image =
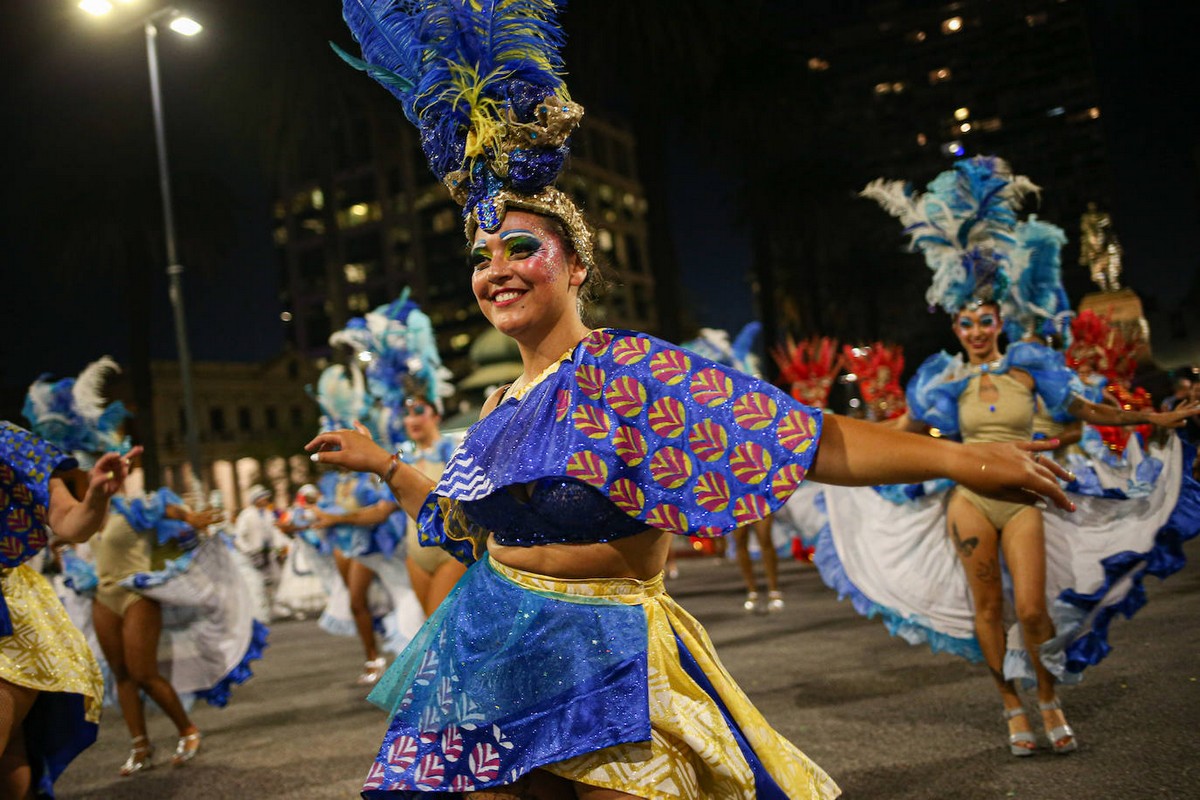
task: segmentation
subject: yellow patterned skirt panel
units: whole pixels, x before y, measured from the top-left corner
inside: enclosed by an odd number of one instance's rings
[[[13,684],[43,692],[60,692],[83,695],[85,717],[88,722],[99,723],[104,686],[99,666],[83,635],[70,621],[62,604],[45,578],[26,564],[13,568],[0,569],[0,585],[11,616],[14,634],[0,638],[0,678]]]
[[[651,741],[613,746],[542,767],[568,780],[621,791],[651,800],[753,800],[756,796],[754,775],[716,701],[682,668],[676,635],[714,688],[762,765],[788,798],[795,800],[836,798],[841,792],[829,776],[791,743],[774,731],[725,670],[702,626],[664,591],[661,575],[647,582],[627,579],[560,580],[519,570],[491,561],[494,571],[526,589],[584,603],[588,597],[643,606],[648,624],[648,675]]]

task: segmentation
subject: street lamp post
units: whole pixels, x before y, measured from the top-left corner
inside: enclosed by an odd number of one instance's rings
[[[157,49],[158,21],[169,20],[169,27],[181,35],[191,36],[200,32],[202,26],[168,5],[143,19],[155,132],[169,284],[169,296],[173,311],[176,342],[181,375],[187,457],[192,470],[193,490],[198,492],[203,489],[202,466],[198,434],[198,425],[192,381],[191,356],[187,333],[182,279],[184,268],[178,259],[165,130]],[[98,17],[113,10],[109,0],[82,0],[80,8]]]
[[[185,421],[185,437],[188,460],[191,466],[194,485],[193,490],[202,490],[202,466],[198,435],[198,425],[192,381],[191,357],[187,333],[182,278],[184,267],[178,260],[166,141],[157,52],[157,37],[156,14],[146,19],[144,25],[155,130],[169,282],[169,295],[173,311],[176,342],[180,369]]]

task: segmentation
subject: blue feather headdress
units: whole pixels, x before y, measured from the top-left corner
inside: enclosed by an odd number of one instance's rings
[[[757,320],[746,324],[732,341],[727,331],[721,329],[703,328],[697,338],[683,343],[681,346],[715,362],[732,367],[747,374],[757,377],[761,377],[761,365],[757,354],[753,352],[753,346],[762,329],[762,325]]]
[[[371,402],[365,388],[365,382],[362,372],[355,366],[332,365],[324,370],[319,377],[315,391],[310,387],[305,387],[321,408],[320,429],[325,432],[352,428],[355,422],[366,424],[370,421]]]
[[[334,45],[335,51],[350,64],[370,74],[399,100],[408,119],[419,131],[422,147],[431,169],[463,207],[468,239],[478,227],[495,232],[510,207],[555,217],[565,224],[576,252],[587,269],[595,266],[592,232],[572,200],[553,186],[568,154],[568,138],[582,117],[583,107],[571,101],[562,77],[561,48],[565,37],[556,17],[563,0],[343,0],[343,15],[363,54],[359,59]]]
[[[41,376],[29,386],[22,412],[34,433],[64,451],[82,454],[93,454],[114,451],[125,454],[131,447],[130,439],[119,434],[124,421],[132,416],[121,401],[107,402],[101,392],[105,378],[121,371],[115,361],[106,356],[86,366],[77,377],[51,382],[48,375]]]
[[[364,364],[368,393],[384,406],[397,410],[410,398],[421,398],[443,411],[443,399],[452,395],[454,390],[449,381],[451,374],[443,365],[438,349],[431,320],[409,297],[409,290],[405,289],[395,301],[379,307],[363,316],[351,319],[346,328],[331,335],[330,344],[347,346],[354,350],[359,361]]]
[[[994,302],[1001,306],[1004,316],[1021,321],[1047,301],[1044,284],[1051,276],[1045,256],[1031,257],[1030,249],[1048,244],[1044,228],[1028,228],[1029,223],[1019,223],[1018,213],[1026,197],[1041,190],[1026,177],[1013,174],[1004,159],[981,156],[956,161],[953,169],[943,172],[928,184],[926,193],[915,192],[907,182],[878,179],[867,186],[860,195],[876,200],[886,211],[901,220],[913,250],[922,252],[934,276],[926,297],[931,307],[940,306],[952,315],[971,303]]]

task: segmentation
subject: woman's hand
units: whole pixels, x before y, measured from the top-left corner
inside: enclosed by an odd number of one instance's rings
[[[197,530],[201,530],[224,520],[225,512],[221,509],[212,508],[201,511],[186,511],[184,515],[184,521],[189,525]]]
[[[323,529],[335,524],[335,516],[327,513],[319,509],[312,509],[313,521],[310,527],[314,529]]]
[[[355,430],[342,430],[319,434],[303,448],[312,453],[311,458],[314,462],[331,464],[351,471],[383,474],[389,468],[391,455],[373,441],[368,430],[361,423],[355,422]]]
[[[959,467],[951,477],[958,483],[980,494],[1004,501],[1028,504],[1043,504],[1045,498],[1064,510],[1073,511],[1075,507],[1058,483],[1057,479],[1069,481],[1075,479],[1071,473],[1043,454],[1059,447],[1059,440],[1054,439],[1041,441],[967,444],[962,446]]]
[[[99,458],[88,474],[88,486],[85,497],[85,502],[107,505],[108,500],[122,489],[125,480],[128,476],[133,459],[140,455],[143,449],[140,445],[123,456],[114,452],[107,453]]]
[[[1200,403],[1189,400],[1178,405],[1174,410],[1167,412],[1154,412],[1146,414],[1147,422],[1156,426],[1166,428],[1178,428],[1183,426],[1188,418],[1200,415]]]

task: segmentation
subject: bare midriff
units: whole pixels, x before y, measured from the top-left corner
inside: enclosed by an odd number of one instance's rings
[[[582,579],[629,578],[640,580],[650,580],[664,570],[672,534],[661,530],[648,529],[642,533],[609,542],[546,544],[528,547],[497,544],[493,536],[489,538],[488,551],[491,557],[501,564],[537,574],[566,579]]]

